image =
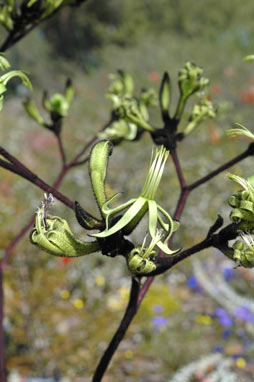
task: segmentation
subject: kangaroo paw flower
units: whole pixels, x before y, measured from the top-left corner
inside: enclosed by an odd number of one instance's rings
[[[110,208],[109,204],[116,196],[116,195],[104,204],[102,208],[103,215],[106,219],[106,229],[102,232],[90,235],[99,238],[106,238],[120,231],[125,235],[129,235],[136,227],[145,214],[148,212],[149,218],[148,217],[149,232],[152,238],[154,238],[156,234],[157,224],[159,223],[165,234],[164,236],[164,240],[160,239],[156,245],[165,253],[170,255],[176,252],[169,249],[167,245],[167,241],[173,232],[177,229],[179,224],[173,221],[169,214],[160,206],[154,201],[155,194],[158,188],[169,152],[163,146],[159,149],[157,149],[154,155],[152,154],[149,171],[143,188],[139,197],[132,199],[125,203],[115,208]],[[116,224],[110,227],[110,220],[115,216],[125,210],[126,210]],[[166,221],[165,222],[159,214],[163,215]]]
[[[241,240],[236,241],[233,245],[234,253],[233,257],[235,261],[245,268],[253,268],[254,266],[254,241],[251,235],[249,235],[241,234],[242,238],[244,242],[240,241]]]
[[[47,215],[47,208],[53,199],[52,194],[42,202],[36,213],[35,226],[30,235],[31,242],[43,250],[55,256],[74,257],[83,256],[95,252],[100,249],[97,241],[84,243],[80,240],[76,239],[71,231],[67,221],[57,216]]]
[[[151,241],[150,245],[147,247],[145,246],[147,235],[144,240],[142,246],[135,248],[129,253],[127,263],[128,263],[128,267],[131,272],[135,274],[145,273],[149,273],[156,269],[156,264],[153,262],[156,256],[156,252],[153,248],[161,241],[163,234],[162,230],[156,230],[155,234]]]

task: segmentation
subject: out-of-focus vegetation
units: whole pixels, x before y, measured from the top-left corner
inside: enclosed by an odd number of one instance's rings
[[[42,93],[40,87],[51,92],[62,90],[67,76],[72,78],[76,88],[76,96],[69,115],[64,121],[63,136],[67,154],[72,155],[109,120],[111,103],[105,98],[109,74],[120,68],[130,72],[139,86],[153,86],[158,90],[160,78],[165,70],[169,71],[173,82],[173,91],[177,92],[177,72],[186,59],[204,66],[206,77],[211,79],[208,95],[222,109],[217,120],[210,120],[202,125],[179,146],[179,156],[188,181],[195,180],[242,151],[246,145],[245,139],[230,140],[224,132],[237,121],[252,129],[254,94],[254,72],[252,64],[242,63],[242,57],[254,51],[254,28],[251,0],[246,0],[242,5],[236,0],[209,0],[205,3],[193,0],[91,1],[78,10],[65,9],[56,17],[40,27],[9,51],[7,55],[13,66],[28,71],[35,88],[34,97],[39,101]],[[15,250],[5,275],[5,320],[7,365],[9,369],[17,368],[24,375],[51,375],[56,368],[73,381],[88,381],[96,365],[119,322],[126,304],[129,284],[125,262],[118,258],[112,259],[96,255],[69,262],[53,258],[33,248],[26,236]],[[169,380],[173,372],[186,363],[196,359],[222,344],[229,355],[242,354],[243,342],[237,330],[245,328],[239,320],[227,338],[224,334],[224,328],[213,314],[217,304],[205,294],[191,290],[187,284],[192,269],[188,261],[165,275],[156,279],[109,370],[109,381],[154,381]],[[60,167],[54,136],[47,130],[40,128],[27,117],[22,107],[22,99],[27,90],[13,82],[13,90],[6,99],[0,118],[0,138],[6,148],[49,183],[53,182]],[[191,196],[182,218],[182,224],[175,238],[175,247],[186,247],[202,239],[219,212],[226,219],[229,212],[226,201],[234,188],[222,173]],[[0,195],[1,253],[34,212],[43,196],[42,192],[22,179],[1,169]],[[138,194],[144,180],[152,145],[145,133],[141,141],[134,143],[125,143],[115,149],[109,165],[108,189],[112,193],[123,191],[123,201]],[[89,183],[86,165],[71,171],[60,189],[73,200],[77,200],[92,213],[97,213]],[[171,214],[178,197],[178,181],[169,160],[157,198]],[[57,202],[52,212],[67,219],[75,232],[82,238],[82,228],[77,225],[73,213]],[[249,159],[236,166],[238,175],[252,176],[253,162]],[[244,278],[237,285],[243,292],[247,282]],[[247,381],[251,381],[250,371],[242,370]],[[151,118],[158,121],[158,116],[155,111]],[[213,252],[206,252],[203,257],[213,256]],[[242,369],[236,365],[234,370]]]

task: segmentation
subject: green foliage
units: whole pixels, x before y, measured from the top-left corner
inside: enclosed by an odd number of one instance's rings
[[[60,15],[44,29],[47,38],[54,46],[54,52],[73,60],[89,69],[101,63],[100,48],[111,44],[115,44],[122,47],[136,45],[139,40],[146,39],[148,35],[155,35],[159,41],[161,33],[165,33],[170,40],[176,33],[183,38],[191,39],[197,39],[201,37],[210,41],[220,41],[222,33],[226,34],[225,45],[232,34],[236,44],[245,46],[247,40],[251,40],[252,27],[253,27],[251,14],[245,11],[251,8],[252,4],[251,0],[246,0],[245,7],[240,7],[238,0],[227,0],[222,3],[218,0],[208,0],[207,5],[208,12],[204,12],[202,2],[191,2],[191,17],[185,0],[160,0],[156,1],[150,0],[145,1],[139,0],[124,0],[120,3],[116,0],[110,0],[106,2],[101,0],[91,1],[84,6],[84,12],[68,13]],[[239,19],[245,19],[244,26],[239,27]],[[167,49],[166,42],[163,49]],[[73,33],[69,33],[71,29]]]

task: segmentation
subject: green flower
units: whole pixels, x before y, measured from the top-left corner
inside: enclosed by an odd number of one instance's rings
[[[188,134],[197,126],[203,121],[208,118],[215,118],[216,114],[216,111],[211,101],[210,101],[205,97],[203,97],[200,101],[199,103],[194,106],[190,117],[189,122],[183,132],[186,136]]]
[[[235,124],[239,126],[239,128],[232,129],[228,129],[227,131],[227,135],[233,137],[235,137],[243,135],[247,136],[249,138],[254,140],[254,135],[244,126],[239,123],[237,123]]]
[[[129,73],[125,72],[121,70],[118,70],[117,73],[110,74],[110,78],[111,82],[110,82],[106,96],[111,99],[114,103],[115,97],[121,97],[125,96],[127,97],[131,97],[134,89],[134,85],[133,80]]]
[[[228,174],[228,178],[236,182],[241,185],[245,189],[242,191],[240,191],[229,197],[229,202],[230,206],[234,208],[230,216],[231,220],[235,223],[241,223],[239,229],[246,230],[244,229],[252,230],[254,227],[254,188],[249,181],[239,176],[232,174]]]
[[[174,231],[178,228],[179,224],[178,222],[174,222],[168,213],[154,201],[155,194],[158,188],[169,153],[162,145],[161,148],[156,150],[155,155],[152,154],[149,171],[143,188],[139,197],[132,199],[125,203],[115,208],[109,208],[109,205],[118,194],[114,196],[102,205],[102,213],[106,220],[106,229],[102,232],[91,235],[95,237],[102,238],[110,236],[121,230],[124,235],[129,235],[136,227],[145,214],[148,212],[149,216],[149,232],[153,240],[156,238],[157,226],[158,222],[164,233],[162,241],[162,236],[156,245],[165,253],[170,255],[176,252],[169,249],[167,245],[167,241]],[[110,222],[113,217],[126,209],[128,209],[119,220],[117,223],[110,227]],[[165,222],[162,217],[162,215],[165,219]]]
[[[190,62],[186,62],[183,69],[180,70],[178,76],[178,84],[180,92],[180,96],[174,118],[179,120],[181,118],[187,99],[193,94],[204,89],[209,83],[209,79],[202,77],[203,69],[195,64]]]
[[[156,269],[156,264],[154,263],[154,259],[156,255],[156,250],[155,252],[154,247],[160,242],[162,238],[163,232],[162,230],[157,230],[155,236],[151,241],[150,245],[146,248],[145,246],[147,235],[146,235],[144,240],[142,246],[135,248],[129,253],[128,258],[128,267],[131,272],[136,274],[143,273],[149,273]]]
[[[0,112],[2,108],[3,100],[4,96],[3,95],[7,90],[6,86],[10,79],[12,79],[14,77],[19,77],[21,80],[24,86],[27,86],[31,91],[32,89],[32,85],[29,79],[25,73],[19,70],[12,70],[0,76]],[[7,63],[6,61],[3,61],[3,57],[1,57],[1,69],[6,68],[8,68]]]
[[[30,117],[38,123],[43,126],[47,125],[46,124],[46,123],[41,115],[34,102],[31,98],[28,98],[24,100],[23,103],[24,108]]]
[[[149,115],[148,114],[147,108],[141,101],[140,105],[136,99],[132,97],[133,98],[122,97],[124,98],[118,98],[118,103],[115,103],[115,107],[114,111],[116,115],[124,120],[129,123],[132,123],[136,125],[145,130],[152,132],[155,130],[148,122]]]
[[[254,54],[250,54],[252,55],[248,55],[243,58],[243,61],[246,62],[254,62]]]
[[[46,215],[48,205],[52,204],[53,200],[53,196],[50,194],[48,198],[45,193],[45,200],[40,205],[36,213],[35,226],[30,235],[31,242],[43,250],[55,256],[70,257],[77,257],[86,255],[98,251],[100,248],[98,242],[88,242],[86,243],[80,240],[76,239],[71,231],[67,221],[57,216]]]
[[[137,126],[134,124],[125,122],[124,120],[119,120],[114,122],[111,125],[103,131],[97,134],[98,138],[102,139],[106,139],[112,141],[112,142],[122,140],[128,140],[130,141],[135,139],[137,135]]]
[[[241,236],[244,242],[240,241],[241,240],[236,241],[233,245],[234,253],[233,257],[235,261],[239,263],[246,268],[253,268],[254,266],[254,241],[251,235],[247,235],[243,234]]]

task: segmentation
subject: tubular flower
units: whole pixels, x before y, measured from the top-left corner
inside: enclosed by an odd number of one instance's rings
[[[241,236],[244,241],[244,242],[237,240],[233,245],[234,253],[234,257],[233,255],[234,260],[240,263],[243,267],[248,268],[253,268],[254,266],[254,241],[251,235],[247,235],[243,234]]]
[[[240,225],[239,229],[243,230],[247,230],[252,231],[254,228],[254,188],[251,182],[251,177],[247,180],[239,176],[232,174],[228,174],[228,178],[236,182],[242,186],[244,190],[238,192],[233,195],[231,195],[228,202],[233,209],[230,216],[231,220],[235,223],[241,224]]]
[[[174,222],[168,213],[154,201],[155,194],[158,188],[169,153],[162,145],[161,148],[156,150],[155,155],[152,154],[149,171],[143,188],[139,197],[132,199],[125,203],[115,208],[109,208],[109,205],[118,194],[115,195],[102,206],[102,212],[106,220],[106,229],[102,232],[91,235],[100,238],[104,238],[112,235],[121,230],[124,235],[128,235],[133,231],[147,211],[149,215],[149,232],[153,240],[156,238],[157,226],[158,222],[164,233],[156,245],[166,254],[170,255],[176,252],[169,249],[167,245],[167,241],[174,231],[178,228],[179,224],[178,222]],[[127,209],[121,218],[111,227],[110,226],[111,218]],[[162,215],[165,219],[165,222],[162,217]]]
[[[151,241],[150,245],[146,248],[145,246],[147,235],[146,235],[144,240],[142,246],[135,248],[129,253],[128,258],[128,267],[131,272],[136,274],[143,273],[149,273],[156,269],[156,265],[153,261],[156,255],[156,250],[155,252],[154,248],[157,244],[157,243],[161,241],[163,235],[163,231],[161,230],[157,230],[155,236]]]
[[[233,137],[241,136],[242,135],[246,136],[251,139],[254,140],[254,136],[249,130],[249,129],[239,123],[237,123],[235,124],[239,126],[239,128],[229,129],[227,131],[227,135]]]
[[[77,257],[86,255],[99,250],[99,246],[97,242],[98,241],[86,243],[75,238],[69,227],[67,221],[57,216],[46,215],[47,206],[53,202],[53,197],[50,193],[50,196],[45,195],[45,200],[40,205],[36,213],[35,226],[30,235],[31,242],[50,254],[57,256],[70,257]]]

